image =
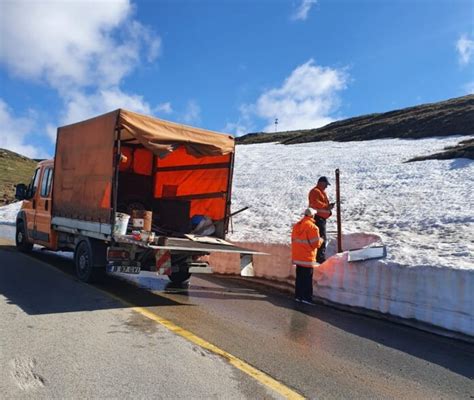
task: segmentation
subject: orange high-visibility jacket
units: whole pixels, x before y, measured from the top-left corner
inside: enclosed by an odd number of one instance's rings
[[[327,196],[325,192],[316,186],[309,192],[309,207],[313,209],[317,212],[317,215],[325,219],[329,218],[331,214],[329,201]]]
[[[297,223],[293,227],[291,240],[292,244],[292,263],[304,267],[312,267],[317,265],[316,260],[317,249],[321,247],[322,242],[320,241],[319,230],[314,221],[313,217],[309,216],[305,216]]]

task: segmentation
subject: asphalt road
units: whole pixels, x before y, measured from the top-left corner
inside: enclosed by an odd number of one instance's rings
[[[46,266],[9,248],[0,248],[0,399],[49,399],[162,398],[166,399],[187,398],[236,398],[240,399],[267,398],[282,398],[239,370],[228,364],[224,359],[198,347],[127,307],[120,302],[60,271]]]
[[[174,323],[250,364],[308,398],[335,399],[363,398],[432,399],[474,399],[474,349],[472,345],[391,323],[322,306],[295,305],[289,296],[270,289],[216,276],[194,276],[189,287],[174,287],[162,279],[144,275],[138,282],[141,288],[112,277],[103,285],[95,287],[83,284],[74,278],[71,261],[52,253],[37,251],[30,257],[19,254],[13,249],[3,247],[0,251],[0,398],[183,398],[278,398],[274,391],[228,363],[222,358],[178,336],[119,301],[117,297]]]

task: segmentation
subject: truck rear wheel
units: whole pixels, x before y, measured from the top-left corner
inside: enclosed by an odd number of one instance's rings
[[[183,283],[189,280],[192,274],[186,271],[179,271],[177,272],[173,272],[167,277],[174,283]]]
[[[98,245],[94,243],[90,243],[89,240],[81,240],[76,246],[74,254],[74,258],[76,273],[77,277],[82,281],[88,283],[101,282],[105,279],[106,272],[105,258],[104,261],[101,253],[103,249],[105,253],[105,246]]]
[[[15,240],[17,249],[21,252],[30,252],[33,248],[33,244],[29,242],[28,241],[25,228],[24,223],[23,221],[18,221],[16,227],[16,231]]]

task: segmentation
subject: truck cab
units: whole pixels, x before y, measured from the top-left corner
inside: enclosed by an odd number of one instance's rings
[[[16,223],[16,245],[20,251],[30,251],[35,243],[55,250],[57,246],[57,235],[51,228],[52,185],[53,179],[54,160],[51,159],[40,162],[34,172],[31,180],[28,186],[23,184],[17,185],[16,192],[16,198],[23,201],[21,209],[17,216]]]

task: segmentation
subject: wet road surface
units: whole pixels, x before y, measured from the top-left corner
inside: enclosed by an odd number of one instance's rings
[[[468,398],[474,396],[472,379],[474,375],[474,350],[472,345],[387,322],[322,306],[295,305],[289,296],[270,289],[239,281],[209,275],[193,276],[188,287],[173,286],[165,279],[148,274],[141,277],[136,283],[144,289],[112,277],[103,285],[98,287],[169,320],[242,359],[309,398]],[[71,261],[49,252],[35,251],[33,257],[45,261],[69,275],[74,275]],[[83,307],[82,301],[69,302],[67,308],[57,304],[49,306],[57,313],[80,311]],[[113,308],[109,303],[95,308]]]
[[[50,399],[161,398],[165,399],[186,398],[226,398],[249,399],[259,398],[278,399],[282,397],[218,356],[180,337],[103,292],[57,270],[4,246],[0,246],[0,399]]]

